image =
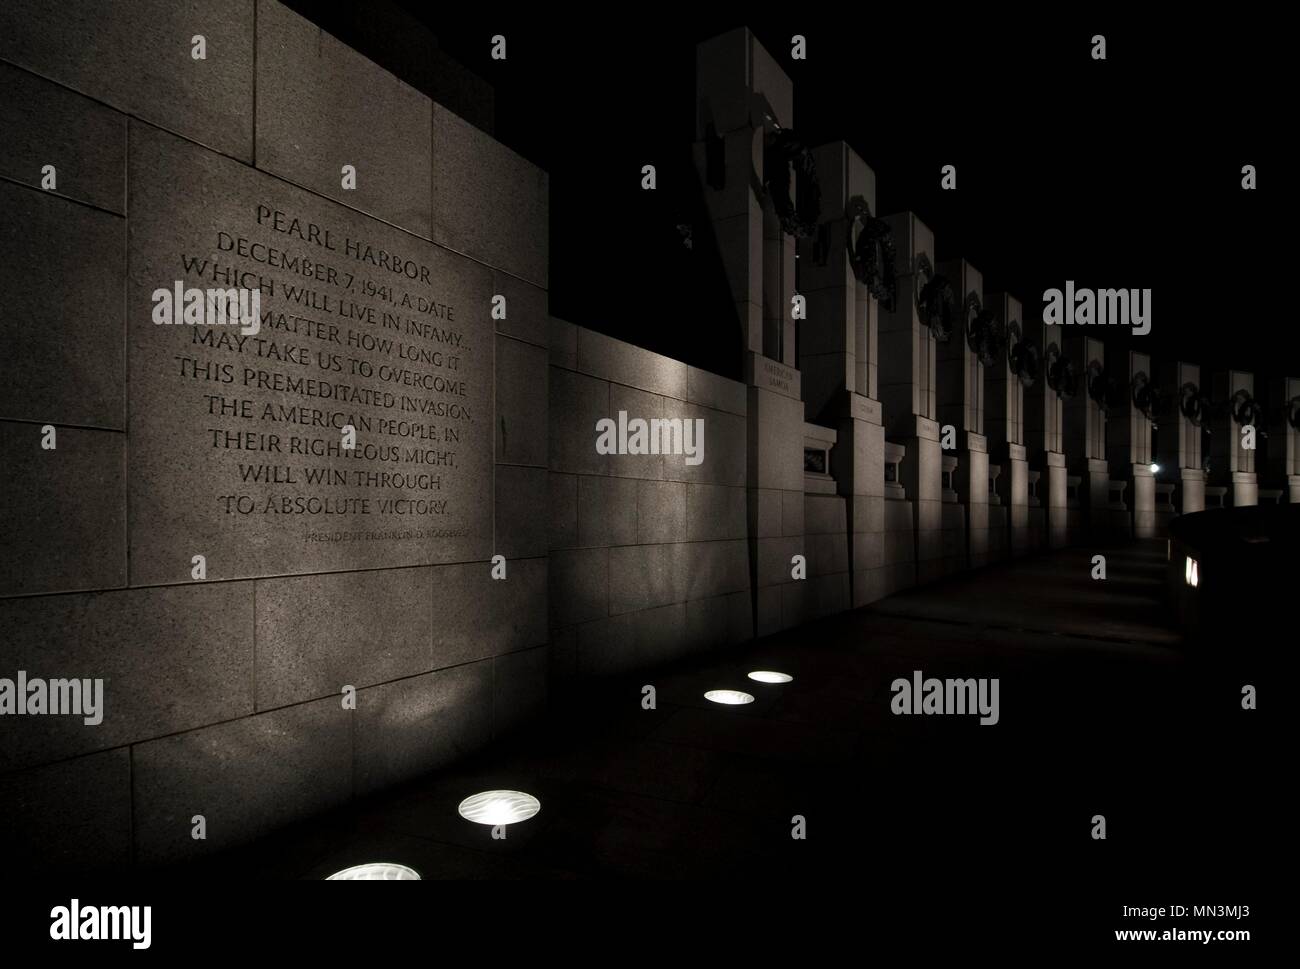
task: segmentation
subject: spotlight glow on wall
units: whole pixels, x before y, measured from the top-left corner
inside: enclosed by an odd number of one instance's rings
[[[540,811],[540,801],[535,797],[524,792],[509,790],[490,790],[473,795],[463,800],[458,807],[458,812],[463,818],[476,823],[494,826],[521,822],[533,817]]]
[[[330,875],[326,880],[421,880],[421,876],[413,869],[403,865],[392,863],[368,863],[350,867]]]
[[[774,671],[753,671],[748,674],[748,678],[759,682],[775,684],[792,682],[793,678],[791,675]]]
[[[741,705],[751,703],[755,700],[752,695],[740,691],[730,690],[711,690],[704,694],[705,698],[713,702],[726,705]]]
[[[1190,557],[1185,557],[1185,580],[1187,585],[1194,588],[1199,585],[1199,576],[1198,563]]]

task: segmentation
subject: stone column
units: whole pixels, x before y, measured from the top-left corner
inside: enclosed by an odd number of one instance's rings
[[[1102,340],[1088,336],[1078,327],[1065,331],[1065,351],[1075,365],[1079,376],[1077,394],[1065,401],[1064,414],[1065,451],[1071,471],[1080,478],[1080,502],[1088,535],[1092,538],[1108,537],[1110,529],[1110,477],[1105,444],[1106,416],[1101,407],[1089,394],[1089,370],[1096,366],[1105,367],[1105,349]]]
[[[1169,399],[1169,413],[1156,430],[1156,462],[1161,468],[1158,477],[1175,484],[1174,505],[1183,515],[1205,509],[1206,472],[1204,468],[1203,434],[1210,415],[1198,412],[1195,406],[1188,406],[1191,417],[1184,411],[1184,401],[1193,402],[1202,394],[1201,367],[1185,362],[1176,362],[1157,368],[1160,386]]]
[[[884,596],[884,431],[881,406],[877,397],[879,304],[855,269],[854,247],[863,231],[870,234],[876,210],[875,175],[862,159],[844,142],[833,142],[814,150],[822,196],[822,215],[817,238],[799,241],[798,285],[807,302],[807,320],[801,324],[798,346],[807,420],[837,430],[837,446],[831,451],[830,470],[847,505],[853,607],[864,605]]]
[[[1062,352],[1059,329],[1044,327],[1041,311],[1025,313],[1022,321],[1026,339],[1039,349],[1038,374],[1035,383],[1026,389],[1025,402],[1027,455],[1031,466],[1040,474],[1034,491],[1041,511],[1030,511],[1031,527],[1035,518],[1041,519],[1044,542],[1050,548],[1063,547],[1068,541],[1067,518],[1067,470],[1063,447],[1063,402],[1059,392],[1048,381],[1048,368],[1051,359]]]
[[[1243,392],[1253,398],[1254,380],[1252,373],[1237,371],[1222,371],[1214,374],[1212,382],[1215,412],[1212,424],[1210,478],[1213,486],[1228,487],[1232,506],[1256,505],[1258,501],[1258,486],[1256,477],[1255,448],[1245,446],[1249,436],[1243,433],[1244,425],[1237,422],[1233,413],[1235,396]],[[1255,427],[1254,442],[1258,446],[1261,427]]]
[[[934,274],[934,237],[930,229],[910,211],[887,217],[897,253],[897,295],[892,305],[881,306],[879,333],[880,352],[879,394],[884,413],[885,438],[904,446],[898,480],[913,505],[914,553],[909,562],[917,581],[929,581],[943,574],[940,448],[936,390],[936,341],[918,313],[917,296],[925,282]],[[887,508],[887,529],[901,520],[901,511]],[[886,564],[891,564],[889,551],[898,545],[887,537]]]
[[[1125,367],[1117,377],[1123,384],[1123,404],[1116,412],[1109,415],[1109,435],[1107,441],[1108,461],[1118,474],[1123,476],[1127,484],[1126,493],[1132,509],[1132,533],[1139,538],[1155,537],[1156,532],[1155,507],[1155,472],[1151,469],[1154,462],[1152,442],[1153,424],[1151,415],[1140,408],[1136,396],[1144,387],[1154,391],[1156,384],[1149,355],[1129,350]]]
[[[885,503],[884,561],[885,595],[916,585],[916,546],[913,517],[913,506],[901,482],[901,470],[906,458],[906,449],[902,444],[886,441],[884,445],[884,479]]]
[[[945,426],[955,429],[955,449],[950,453],[959,458],[955,475],[955,488],[964,507],[967,565],[975,569],[987,564],[989,556],[988,467],[987,441],[984,435],[984,367],[966,335],[967,322],[983,309],[983,276],[963,258],[942,264],[940,272],[950,280],[958,309],[956,326],[949,340],[938,345],[939,419],[942,440]],[[945,507],[944,530],[958,526],[956,506]]]
[[[998,502],[1002,509],[998,514],[1007,518],[1009,552],[1013,556],[1023,555],[1029,548],[1028,467],[1025,432],[1025,388],[1020,376],[1013,369],[1012,353],[1018,343],[1026,338],[1021,303],[1007,294],[993,294],[986,297],[986,304],[1006,335],[1006,349],[987,374],[985,428],[991,466],[990,475],[996,483]],[[995,478],[992,473],[992,465],[1002,465],[1002,471]],[[994,514],[990,492],[990,515]]]
[[[1300,377],[1270,379],[1268,386],[1269,429],[1266,472],[1271,487],[1283,489],[1283,501],[1300,504],[1300,430],[1290,422],[1294,417],[1300,424],[1300,416],[1296,413],[1300,408]]]
[[[793,86],[784,71],[747,29],[735,29],[697,45],[697,104],[695,161],[744,338],[744,379],[748,386],[747,480],[750,557],[756,634],[762,636],[802,621],[805,583],[792,579],[791,558],[804,553],[803,408],[800,373],[795,367],[795,343],[790,299],[794,294],[794,245],[783,233],[764,186],[764,139],[777,129],[789,129],[793,120]]]

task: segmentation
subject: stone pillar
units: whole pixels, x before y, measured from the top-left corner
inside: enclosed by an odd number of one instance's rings
[[[697,45],[697,103],[695,161],[745,342],[744,379],[748,386],[747,481],[749,543],[756,634],[760,636],[797,624],[804,618],[804,583],[791,579],[791,556],[804,553],[803,407],[800,372],[795,368],[795,344],[790,299],[794,294],[794,244],[783,232],[764,185],[766,176],[788,177],[787,173],[765,173],[764,139],[793,123],[793,87],[787,75],[747,29],[735,29]]]
[[[1034,521],[1041,521],[1039,528],[1046,546],[1053,548],[1063,547],[1068,541],[1067,516],[1067,471],[1063,447],[1063,401],[1060,393],[1049,381],[1049,364],[1061,356],[1060,329],[1044,327],[1041,311],[1026,312],[1022,321],[1025,339],[1038,350],[1037,378],[1025,391],[1025,427],[1028,461],[1039,476],[1035,489],[1036,501],[1041,511],[1032,511],[1035,499],[1031,499],[1031,531]]]
[[[1237,371],[1224,371],[1215,374],[1212,382],[1215,411],[1212,423],[1210,477],[1212,485],[1227,488],[1233,506],[1257,505],[1258,501],[1258,486],[1256,476],[1256,448],[1246,446],[1250,436],[1243,433],[1245,426],[1236,420],[1236,401],[1242,399],[1239,395],[1246,395],[1253,400],[1254,383],[1253,374]],[[1261,428],[1256,426],[1253,443],[1258,445]]]
[[[1201,367],[1184,361],[1158,367],[1159,384],[1169,399],[1169,413],[1156,428],[1156,463],[1162,468],[1157,477],[1162,481],[1175,484],[1173,505],[1182,515],[1197,512],[1205,509],[1206,479],[1203,451],[1203,434],[1209,415],[1201,410],[1198,402],[1202,399]]]
[[[1006,517],[1008,550],[1013,557],[1024,554],[1029,548],[1028,466],[1025,431],[1025,384],[1014,368],[1023,355],[1015,355],[1018,343],[1026,339],[1021,303],[1007,294],[993,294],[986,297],[985,303],[1006,336],[1006,349],[987,372],[985,430],[989,452],[991,481],[996,482],[998,503],[1003,510],[998,514]],[[990,491],[990,515],[994,515],[993,506],[994,492]],[[993,465],[1001,465],[1001,474],[993,475]]]
[[[1300,424],[1300,377],[1270,379],[1268,386],[1268,409],[1269,413],[1266,472],[1270,487],[1282,489],[1284,502],[1300,503],[1300,429],[1295,425]]]
[[[817,238],[799,241],[798,286],[807,303],[807,319],[800,324],[798,349],[807,420],[838,430],[837,445],[831,453],[830,471],[848,507],[852,601],[855,608],[884,596],[884,431],[881,405],[877,398],[879,304],[859,274],[861,267],[853,255],[860,236],[886,225],[875,221],[875,173],[843,142],[833,142],[814,150],[822,196],[822,215]]]
[[[885,437],[903,446],[904,453],[898,479],[913,505],[914,553],[910,561],[917,581],[926,582],[943,575],[942,516],[940,489],[940,449],[936,389],[936,341],[918,313],[917,295],[934,273],[934,233],[910,211],[887,217],[897,253],[897,294],[892,304],[881,306],[879,332],[880,358],[878,391],[884,414]],[[887,515],[900,516],[887,508]]]
[[[885,494],[884,513],[885,518],[884,547],[884,595],[916,585],[916,545],[913,514],[913,503],[909,500],[901,479],[901,471],[906,459],[906,447],[900,444],[886,441],[884,445],[884,490]]]
[[[1129,350],[1125,367],[1118,377],[1123,385],[1123,405],[1109,415],[1109,435],[1107,439],[1107,455],[1110,466],[1125,479],[1128,500],[1131,504],[1132,534],[1140,539],[1154,537],[1156,533],[1155,506],[1155,473],[1153,469],[1153,423],[1149,402],[1147,412],[1141,408],[1141,395],[1153,393],[1157,386],[1149,355]]]
[[[1101,405],[1089,395],[1090,376],[1100,367],[1104,379],[1105,351],[1103,342],[1082,332],[1082,326],[1065,331],[1065,351],[1076,367],[1079,377],[1077,394],[1065,401],[1064,414],[1065,449],[1071,472],[1080,478],[1080,502],[1089,539],[1109,537],[1111,493],[1109,468],[1105,443],[1106,417]]]
[[[984,312],[982,275],[963,258],[942,264],[940,272],[950,280],[958,309],[956,326],[949,340],[938,345],[939,417],[941,440],[944,427],[951,426],[956,431],[954,456],[958,458],[955,480],[955,488],[964,507],[968,567],[980,568],[989,561],[988,465],[989,459],[984,429],[984,366],[966,334],[967,324],[978,314]],[[956,514],[945,511],[945,529],[956,525]]]

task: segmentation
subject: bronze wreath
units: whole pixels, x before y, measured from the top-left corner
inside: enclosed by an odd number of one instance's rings
[[[946,278],[935,273],[927,256],[923,253],[917,257],[916,274],[916,306],[920,319],[930,330],[937,342],[945,342],[950,338],[954,328],[955,300],[951,286]]]
[[[811,238],[816,230],[821,211],[821,192],[813,155],[790,130],[777,128],[766,133],[764,152],[764,189],[774,208],[786,234],[801,238]],[[793,170],[795,185],[795,199],[790,198],[790,175]]]
[[[1045,355],[1047,384],[1062,399],[1071,399],[1078,393],[1078,374],[1071,361],[1062,354],[1055,342],[1049,344]]]
[[[968,294],[965,305],[966,313],[966,336],[968,345],[984,366],[991,367],[1001,357],[1005,341],[1005,336],[1001,324],[990,310],[984,308],[978,294],[973,291]]]
[[[1179,411],[1192,425],[1198,427],[1202,426],[1209,408],[1209,401],[1194,382],[1188,382],[1183,384],[1180,390]]]
[[[861,196],[853,196],[846,207],[847,233],[846,241],[851,267],[856,278],[866,286],[873,297],[888,305],[892,304],[896,294],[896,250],[889,225],[886,221],[872,216],[869,206]],[[854,224],[861,224],[855,239],[853,233]]]
[[[1262,408],[1248,390],[1243,389],[1236,391],[1231,400],[1230,407],[1231,416],[1236,423],[1243,426],[1256,425],[1262,415]]]
[[[1040,375],[1042,362],[1039,349],[1034,343],[1023,337],[1019,322],[1013,320],[1007,325],[1008,339],[1007,354],[1009,367],[1013,375],[1017,377],[1025,388],[1033,387]]]

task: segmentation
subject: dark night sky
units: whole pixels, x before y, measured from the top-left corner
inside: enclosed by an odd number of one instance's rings
[[[441,48],[494,86],[496,137],[551,172],[551,313],[726,374],[738,373],[738,329],[717,260],[701,246],[689,256],[677,241],[676,223],[704,221],[691,157],[695,42],[745,22],[795,81],[795,131],[810,146],[842,137],[876,170],[880,213],[912,208],[935,230],[940,259],[963,254],[985,274],[986,290],[1006,289],[1036,311],[1044,289],[1073,278],[1080,286],[1153,288],[1152,335],[1108,334],[1117,350],[1135,343],[1154,355],[1265,372],[1300,371],[1300,341],[1291,311],[1285,252],[1274,242],[1284,180],[1282,72],[1289,63],[1280,26],[1197,21],[1139,26],[1118,15],[1020,18],[1018,29],[970,15],[954,19],[934,11],[882,20],[873,6],[861,6],[857,23],[813,18],[794,8],[780,18],[663,14],[660,7],[626,8],[617,18],[544,20],[500,14],[476,22],[446,17],[446,6],[402,3],[429,26]],[[1242,192],[1239,169],[1248,162],[1260,169],[1260,191]],[[640,167],[650,161],[658,166],[659,191],[640,190]],[[1099,31],[1107,36],[1108,61],[1090,60],[1090,37]],[[809,61],[789,60],[791,34],[807,36]],[[941,165],[958,167],[958,191],[939,190]],[[490,60],[489,37],[506,34],[508,59]]]

